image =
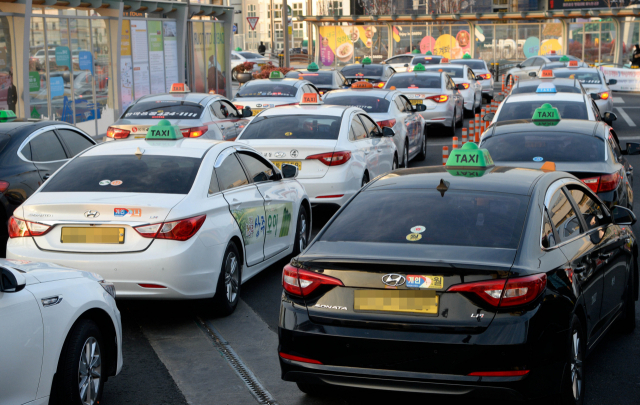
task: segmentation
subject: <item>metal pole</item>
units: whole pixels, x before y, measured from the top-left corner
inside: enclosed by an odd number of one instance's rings
[[[29,119],[31,114],[30,107],[29,75],[30,47],[27,45],[23,51],[22,65],[23,69],[22,79],[23,85],[23,89],[22,93],[24,108],[24,118]],[[23,42],[29,44],[30,32],[32,21],[32,0],[25,0],[25,9],[23,37]]]
[[[288,32],[289,28],[288,21],[288,7],[287,0],[283,0],[282,7],[283,32],[284,42],[284,67],[290,67],[289,52],[289,36]]]
[[[271,35],[271,53],[274,54],[275,52],[275,16],[274,1],[272,0],[270,2],[270,13]]]
[[[116,55],[116,66],[112,68],[112,72],[115,71],[117,80],[113,87],[113,95],[119,99],[114,100],[115,112],[115,117],[119,117],[123,111],[122,105],[121,82],[122,78],[121,73],[121,53],[122,33],[123,11],[124,3],[120,2],[118,8],[117,37],[117,42],[118,46],[109,46],[112,51],[115,49]],[[129,35],[129,44],[131,44],[131,35]],[[111,40],[112,35],[110,31],[109,39]],[[75,118],[75,112],[74,114],[74,120]]]

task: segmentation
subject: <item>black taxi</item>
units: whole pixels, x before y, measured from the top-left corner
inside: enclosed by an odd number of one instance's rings
[[[279,355],[283,380],[295,382],[308,395],[323,395],[332,385],[402,392],[480,396],[494,399],[525,400],[549,396],[559,404],[582,404],[585,392],[584,359],[615,320],[628,332],[635,328],[635,302],[638,297],[637,243],[630,226],[637,220],[626,207],[607,207],[587,185],[566,172],[495,166],[488,152],[470,143],[451,153],[446,166],[397,170],[370,182],[332,217],[308,248],[284,267],[279,329]]]
[[[294,78],[307,80],[316,86],[321,96],[333,90],[345,89],[350,87],[346,78],[338,71],[334,69],[321,69],[314,61],[308,65],[306,69],[299,69],[289,72],[285,76],[285,78]]]

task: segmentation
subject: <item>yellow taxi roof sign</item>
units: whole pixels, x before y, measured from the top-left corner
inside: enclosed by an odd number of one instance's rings
[[[300,105],[317,105],[322,103],[319,99],[319,95],[316,93],[304,93],[300,102]]]
[[[170,90],[170,93],[186,93],[190,92],[190,90],[186,84],[182,83],[173,83]]]
[[[352,83],[351,88],[354,89],[369,89],[373,88],[373,84],[365,81],[360,81]]]

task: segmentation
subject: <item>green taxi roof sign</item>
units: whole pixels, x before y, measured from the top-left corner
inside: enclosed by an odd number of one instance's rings
[[[145,138],[147,140],[176,140],[184,138],[178,126],[171,126],[170,120],[162,119],[154,126],[150,127],[147,134]]]
[[[307,70],[311,72],[315,72],[319,70],[319,66],[314,62],[313,62],[308,65]]]
[[[242,52],[242,48],[240,47],[236,47],[235,50],[236,51],[240,52],[241,50]]]
[[[561,62],[569,62],[570,60],[570,59],[567,55],[563,55],[559,60]]]
[[[419,63],[415,65],[413,69],[414,72],[420,71],[424,71],[426,70],[423,64]]]
[[[365,57],[362,61],[362,65],[367,65],[372,63],[371,59],[369,57]]]
[[[462,58],[463,59],[471,59],[471,57],[469,53],[465,53]]]
[[[449,157],[445,166],[447,168],[458,168],[463,169],[467,168],[472,169],[485,169],[495,165],[487,149],[480,149],[477,144],[471,142],[467,142],[459,149],[454,149]]]
[[[427,55],[432,55],[432,52],[431,51],[427,51],[426,54]]]
[[[544,103],[541,107],[536,109],[532,118],[532,122],[536,125],[541,126],[556,126],[561,119],[558,109],[553,107],[550,103]]]
[[[271,72],[269,76],[269,79],[284,79],[284,76],[282,72],[275,70]]]
[[[11,110],[0,110],[0,121],[5,121],[9,120],[14,119],[16,118],[16,114]]]

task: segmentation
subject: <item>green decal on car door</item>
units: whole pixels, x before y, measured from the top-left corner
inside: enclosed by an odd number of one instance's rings
[[[241,231],[245,244],[248,245],[259,242],[263,242],[265,234],[265,228],[266,222],[263,207],[256,207],[246,209],[232,210],[232,214],[236,220]]]
[[[292,203],[288,202],[283,204],[273,204],[265,207],[266,213],[266,237],[269,239],[276,237],[285,237],[289,235],[291,221]]]

